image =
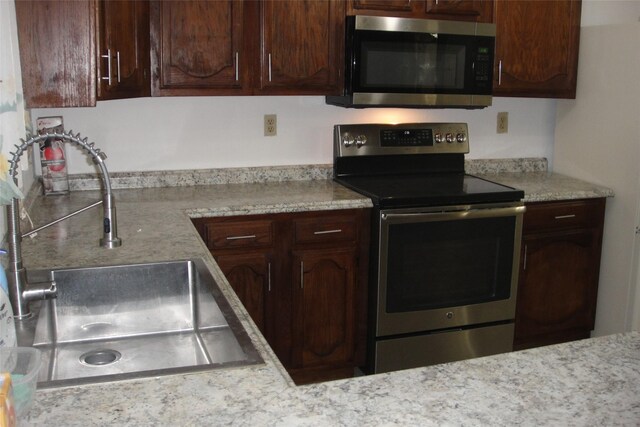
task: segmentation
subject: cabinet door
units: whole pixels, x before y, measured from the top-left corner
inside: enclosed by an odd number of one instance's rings
[[[580,0],[529,0],[523,1],[495,0],[496,45],[494,95],[499,96],[513,96],[575,98],[579,41],[581,4]]]
[[[337,0],[266,0],[260,3],[261,11],[262,41],[260,88],[264,93],[295,94],[339,94],[341,86],[340,78],[343,64],[344,14],[344,2]]]
[[[490,23],[493,22],[493,0],[426,0],[426,10],[427,18],[440,19],[448,19]]]
[[[15,3],[25,102],[28,108],[96,106],[96,99],[95,6],[95,1],[59,1],[51,0],[41,1],[19,0]]]
[[[344,365],[352,361],[354,353],[354,337],[356,270],[357,264],[355,251],[351,249],[335,250],[328,249],[316,251],[312,250],[296,253],[294,257],[293,284],[294,288],[293,345],[292,357],[294,366],[307,368],[319,365]]]
[[[600,258],[600,230],[587,229],[525,236],[523,240],[522,268],[520,272],[515,327],[515,347],[519,348],[588,337],[594,326]]]
[[[264,336],[268,338],[268,314],[269,310],[267,306],[269,295],[272,289],[272,266],[270,256],[264,253],[257,253],[253,254],[229,255],[215,256],[216,260],[220,268],[249,314]]]
[[[219,1],[152,1],[151,6],[151,36],[152,52],[151,59],[153,96],[172,95],[208,95],[241,93],[245,83],[245,72],[240,68],[246,63],[243,54],[243,1],[221,0]]]
[[[103,1],[98,1],[98,56],[97,60],[98,88],[98,100],[108,99],[142,97],[150,95],[149,67],[149,5],[147,1]]]
[[[399,16],[410,17],[414,17],[424,12],[424,0],[350,0],[347,7],[347,14],[352,15],[362,14],[373,15]]]

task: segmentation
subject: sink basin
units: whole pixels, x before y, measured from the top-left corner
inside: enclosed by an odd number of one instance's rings
[[[43,364],[38,381],[38,387],[44,387],[108,381],[261,363],[261,358],[202,260],[193,260],[83,268],[60,269],[41,272],[34,272],[33,276],[55,281],[58,289],[57,298],[42,302],[33,333],[33,346],[43,351]]]

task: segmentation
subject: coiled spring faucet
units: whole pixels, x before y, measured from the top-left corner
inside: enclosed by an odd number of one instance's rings
[[[92,157],[93,161],[99,168],[103,184],[102,199],[94,203],[30,231],[22,235],[20,229],[20,216],[19,199],[13,198],[6,211],[7,216],[9,263],[7,271],[7,276],[9,287],[9,295],[13,308],[15,320],[25,319],[31,316],[28,304],[32,300],[55,298],[57,294],[56,282],[49,282],[27,285],[26,270],[23,265],[21,243],[23,238],[102,203],[103,211],[103,219],[102,226],[103,236],[100,240],[100,246],[107,248],[113,248],[118,247],[123,243],[117,235],[117,225],[115,203],[111,187],[110,178],[105,163],[106,155],[94,146],[94,143],[89,143],[87,138],[82,139],[80,134],[73,135],[72,130],[67,133],[47,133],[33,136],[29,135],[26,141],[21,139],[21,144],[16,146],[16,151],[11,153],[12,157],[9,161],[9,175],[17,184],[17,167],[21,157],[28,147],[44,141],[49,138],[55,138],[78,145]]]

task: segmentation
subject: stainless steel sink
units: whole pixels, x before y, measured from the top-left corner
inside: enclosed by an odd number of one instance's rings
[[[58,298],[42,302],[37,320],[33,322],[33,346],[43,350],[43,368],[40,373],[39,387],[66,385],[151,376],[250,364],[263,363],[246,333],[202,261],[193,260],[83,268],[61,269],[35,273],[31,276],[46,275],[48,280],[54,280],[58,288]]]

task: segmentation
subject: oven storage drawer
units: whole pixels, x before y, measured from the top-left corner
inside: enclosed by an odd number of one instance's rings
[[[432,365],[509,352],[513,350],[514,323],[503,324],[460,330],[454,330],[417,336],[380,340],[376,342],[375,373],[380,373]]]

